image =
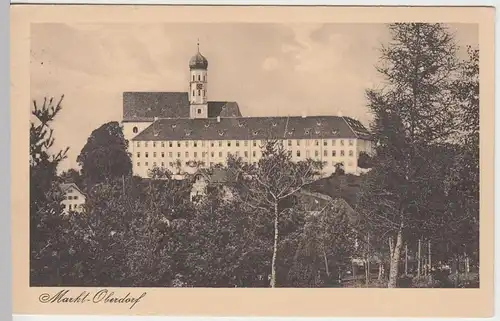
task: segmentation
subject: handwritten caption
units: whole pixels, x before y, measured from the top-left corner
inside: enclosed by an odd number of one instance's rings
[[[42,293],[39,297],[39,301],[42,303],[57,303],[61,304],[68,303],[74,303],[115,304],[121,304],[128,305],[130,310],[136,305],[146,296],[146,292],[136,296],[132,295],[130,291],[124,295],[121,295],[107,289],[103,289],[96,292],[85,291],[74,293],[69,290],[62,290],[56,293]]]

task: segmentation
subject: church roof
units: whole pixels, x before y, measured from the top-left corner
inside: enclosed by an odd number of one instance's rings
[[[271,138],[296,139],[348,138],[357,138],[370,139],[369,133],[361,123],[351,118],[334,116],[316,116],[306,117],[295,116],[291,117],[247,117],[227,118],[187,119],[159,119],[133,138],[134,141],[193,140],[261,140]]]
[[[241,117],[242,115],[239,108],[238,104],[236,102],[222,101],[209,101],[208,104],[208,117],[218,117],[216,116],[225,117]]]
[[[155,117],[160,118],[189,118],[190,103],[187,92],[123,92],[123,121],[153,121]],[[242,117],[237,102],[219,101],[208,101],[208,111],[209,117]]]

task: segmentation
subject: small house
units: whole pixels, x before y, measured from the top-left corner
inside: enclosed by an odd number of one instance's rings
[[[74,183],[64,183],[60,185],[61,190],[64,195],[63,201],[61,202],[64,207],[64,212],[69,213],[70,211],[82,213],[84,210],[84,205],[86,201],[86,196],[78,186]]]

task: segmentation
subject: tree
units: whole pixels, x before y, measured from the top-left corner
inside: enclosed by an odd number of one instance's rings
[[[46,97],[41,107],[33,100],[32,117],[30,128],[30,285],[60,284],[64,273],[59,260],[65,251],[66,231],[65,221],[62,214],[63,210],[61,205],[62,194],[59,188],[59,181],[56,175],[58,165],[66,158],[67,148],[54,153],[50,152],[55,140],[51,126],[58,114],[62,109],[63,96],[57,103],[52,98],[47,101]]]
[[[77,158],[77,160],[82,169],[82,175],[89,184],[94,184],[121,177],[131,175],[132,171],[132,165],[129,153],[127,152],[128,142],[124,137],[121,127],[118,122],[115,121],[104,124],[92,132],[85,145]]]
[[[161,180],[142,179],[130,176],[123,179],[116,179],[94,185],[89,191],[87,202],[87,212],[85,216],[74,217],[72,224],[76,235],[83,240],[82,250],[79,255],[83,258],[83,273],[78,285],[97,286],[171,286],[179,273],[184,270],[183,242],[186,232],[186,223],[192,216],[191,205],[187,196],[187,183],[168,179]]]
[[[355,242],[356,236],[349,215],[352,215],[344,202],[339,200],[334,200],[317,213],[313,214],[301,213],[307,216],[303,231],[299,237],[299,244],[294,259],[294,265],[290,274],[290,278],[293,286],[298,287],[317,287],[337,285],[341,274],[351,262],[355,249]]]
[[[479,146],[479,48],[467,47],[468,57],[460,63],[459,77],[454,83],[453,95],[460,108],[458,112],[460,124],[460,131],[458,136],[459,146],[447,180],[447,197],[449,206],[447,210],[447,220],[443,220],[443,231],[448,231],[441,236],[447,236],[447,250],[453,254],[454,265],[458,265],[459,258],[465,255],[466,266],[471,256],[477,261],[479,257]]]
[[[358,160],[358,167],[366,169],[368,169],[372,167],[372,160],[370,156],[365,152],[360,152]]]
[[[267,214],[273,221],[273,252],[271,262],[271,266],[270,287],[276,287],[276,281],[277,261],[280,231],[280,220],[293,208],[286,205],[294,193],[298,192],[300,189],[309,184],[319,175],[321,168],[321,164],[310,159],[305,161],[295,162],[291,161],[291,155],[284,149],[281,141],[273,139],[271,139],[266,142],[263,149],[262,156],[257,165],[249,165],[245,164],[239,159],[228,159],[228,168],[237,173],[238,184],[236,184],[237,197],[254,212],[259,212]]]
[[[334,167],[335,167],[335,171],[332,175],[332,176],[345,175],[345,171],[344,164],[341,162],[337,163],[336,163]]]
[[[185,251],[186,255],[185,260],[187,286],[202,287],[241,287],[258,286],[260,282],[258,276],[266,272],[258,262],[265,259],[259,239],[255,237],[251,222],[253,218],[243,211],[238,202],[222,202],[217,189],[208,190],[207,196],[203,198],[196,208],[194,216],[187,224],[188,230],[186,234]]]
[[[59,175],[62,181],[66,183],[74,183],[81,188],[83,187],[83,180],[79,170],[74,169],[70,168]]]
[[[383,77],[385,85],[381,90],[367,90],[368,105],[374,115],[374,121],[371,127],[374,135],[378,140],[372,171],[368,175],[362,193],[360,208],[369,222],[377,228],[381,236],[388,237],[390,252],[390,266],[388,287],[396,287],[401,253],[405,238],[413,238],[419,231],[421,225],[433,212],[425,203],[427,187],[435,178],[428,174],[428,169],[432,167],[433,155],[429,151],[431,146],[443,143],[450,139],[457,129],[456,109],[451,92],[453,87],[452,81],[458,66],[455,41],[444,25],[421,23],[396,23],[389,26],[392,37],[392,41],[381,49],[381,65],[376,68]]]

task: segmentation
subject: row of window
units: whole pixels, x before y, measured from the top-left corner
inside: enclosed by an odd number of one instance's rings
[[[331,150],[331,156],[336,158],[337,154],[337,150]],[[349,149],[348,154],[349,158],[354,156],[354,151]],[[314,152],[314,157],[319,157],[320,153],[317,149]],[[329,156],[328,150],[324,150],[323,155],[325,158]],[[200,157],[205,158],[208,154],[208,152],[202,152]],[[301,157],[301,151],[297,149],[296,154],[297,157]],[[306,158],[312,157],[311,156],[309,149],[306,153]],[[345,151],[340,149],[340,156],[345,156]],[[249,154],[248,151],[244,151],[243,154],[244,157],[248,157]],[[190,153],[187,151],[184,153],[186,158],[190,157]],[[137,158],[141,158],[141,151],[136,153]],[[168,157],[171,158],[173,157],[173,153],[168,151]],[[193,152],[193,157],[196,158],[198,157],[198,152]],[[256,157],[257,154],[256,151],[252,151],[252,157]],[[236,150],[235,154],[238,158],[240,156],[240,152]],[[161,152],[160,154],[163,159],[167,153]],[[223,157],[223,151],[218,152],[219,157]],[[149,158],[149,152],[144,153],[145,158]],[[210,152],[210,157],[215,157],[215,152]],[[157,158],[157,152],[153,152],[153,158]],[[181,158],[181,152],[177,152],[177,158]],[[227,152],[227,155],[231,154],[231,152]],[[291,155],[292,151],[287,152]]]
[[[201,90],[197,90],[198,96],[201,96]],[[206,96],[206,91],[204,88],[203,92],[203,96]],[[193,96],[195,96],[195,90],[193,90],[192,95]]]
[[[79,197],[75,195],[75,196],[68,195],[66,198],[68,200],[77,200],[78,198]]]
[[[208,152],[202,152],[200,157],[205,158],[208,154]],[[183,154],[185,154],[185,158],[186,158],[190,157],[190,153],[187,151]],[[168,152],[168,158],[172,158],[174,153],[172,152]],[[160,154],[163,159],[167,153],[163,152],[162,152],[158,154]],[[198,152],[193,152],[194,159],[198,157]],[[136,154],[137,158],[141,158],[141,152],[137,152]],[[176,152],[177,158],[181,158],[181,152]],[[222,151],[218,152],[219,157],[224,157]],[[149,158],[149,154],[150,153],[146,152],[144,154],[145,158]],[[244,151],[244,157],[248,157],[248,151]],[[253,157],[256,157],[257,153],[256,151],[253,151],[252,154]],[[153,151],[153,158],[157,158],[157,153]],[[211,152],[210,155],[211,157],[215,157],[215,152]],[[240,152],[238,151],[234,154],[238,157],[240,156]],[[227,155],[232,154],[229,152],[227,152]]]
[[[69,209],[70,210],[74,210],[81,209],[84,207],[80,204],[70,204],[67,206],[65,207]]]
[[[164,142],[165,141],[159,142],[154,141],[151,142],[153,147],[160,146],[164,148],[168,143],[168,147],[172,147],[175,145],[180,148],[182,144],[181,140],[176,142],[172,141]],[[205,147],[207,141],[201,141],[201,143],[197,141],[184,141],[184,147],[198,147],[199,144],[201,147]],[[223,147],[224,141],[227,147],[231,147],[233,141],[229,140],[225,141],[220,140],[218,141],[210,141],[210,147],[215,147],[217,144],[219,147]],[[247,147],[250,141],[246,140],[242,141],[236,140],[234,142],[236,147],[238,147],[242,144],[243,146]],[[287,140],[287,146],[293,146],[293,140]],[[301,140],[295,140],[295,146],[301,146]],[[354,146],[354,140],[348,140],[348,146]],[[331,146],[336,146],[336,140],[332,138],[331,142]],[[305,140],[305,145],[310,146],[312,141],[310,140]],[[314,146],[320,146],[320,141],[315,139]],[[340,142],[340,146],[345,146],[345,140],[341,139]],[[328,140],[323,140],[323,146],[328,146]],[[257,141],[253,140],[252,145],[253,147],[257,147]],[[144,147],[149,147],[148,141],[144,142]],[[137,147],[141,147],[141,142],[137,142],[136,145]],[[265,141],[261,141],[261,145],[264,145]]]
[[[201,81],[201,77],[199,74],[197,77],[198,82],[199,81]],[[195,75],[193,75],[192,78],[193,81],[196,81]],[[206,81],[206,75],[203,76],[203,81]]]
[[[153,167],[160,166],[165,169],[165,162],[161,162],[159,163],[155,162],[151,162]],[[174,162],[168,162],[168,166],[172,168],[176,167],[176,163]],[[331,166],[334,166],[339,163],[339,162],[335,161],[331,161]],[[348,161],[347,164],[349,166],[353,166],[353,161]],[[148,167],[149,166],[149,162],[144,162],[144,166]],[[215,165],[215,163],[213,162],[208,162],[211,167]],[[141,162],[137,162],[136,164],[138,168],[139,167],[141,166]],[[206,163],[205,162],[201,162],[201,166],[204,167]],[[191,163],[188,161],[184,163],[187,166]],[[254,161],[254,162],[251,163],[255,165],[258,163]],[[249,164],[249,162],[245,162],[243,163]],[[330,163],[326,163],[327,167]],[[344,164],[344,162],[340,162],[340,163]],[[220,164],[222,163],[218,163],[216,164]]]

